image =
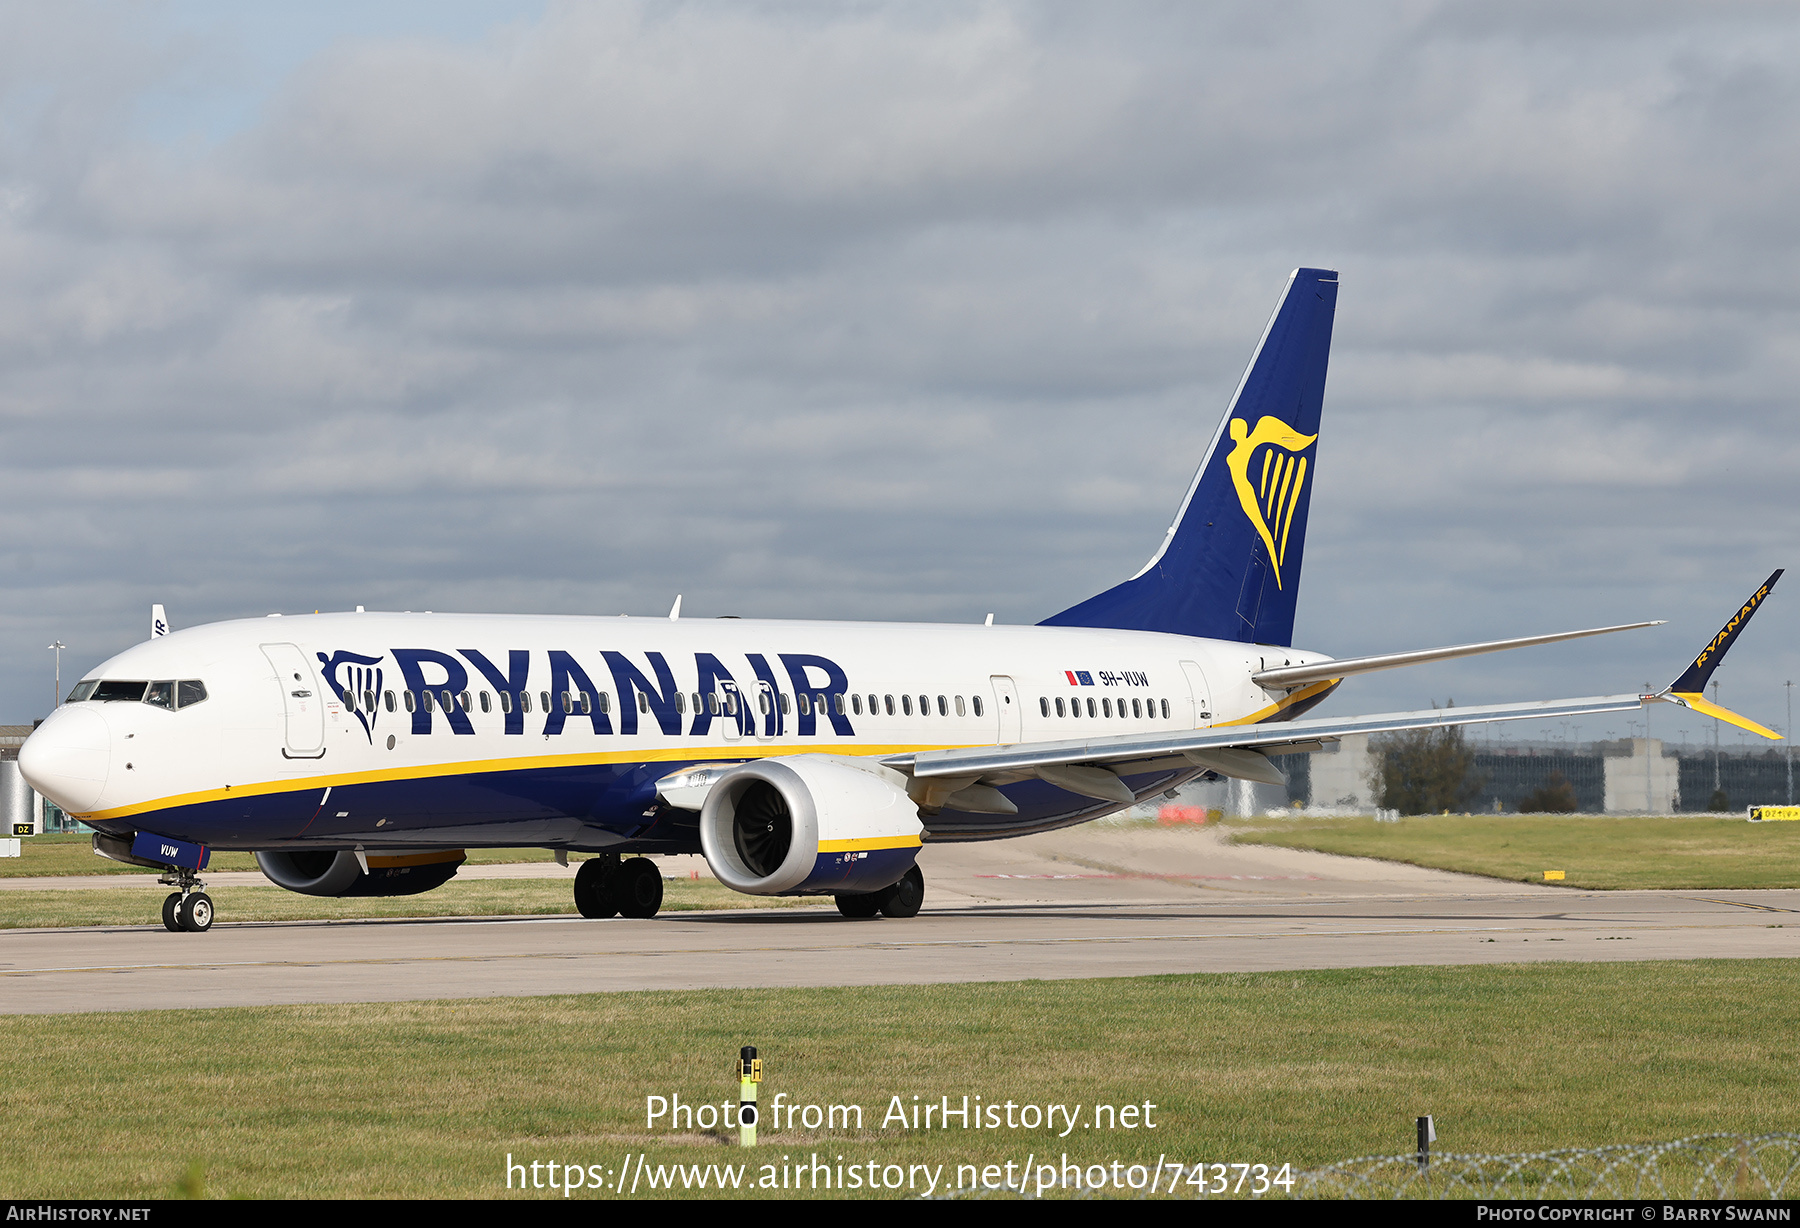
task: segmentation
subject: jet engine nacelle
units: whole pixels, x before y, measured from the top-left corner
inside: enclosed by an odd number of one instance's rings
[[[258,852],[254,855],[262,872],[275,884],[296,893],[327,897],[399,896],[417,894],[436,888],[451,879],[467,856],[462,849],[409,853],[365,853],[368,869],[366,874],[354,851],[341,850]]]
[[[754,761],[728,769],[710,789],[701,812],[700,839],[708,864],[719,880],[739,892],[763,895],[858,894],[881,890],[900,880],[914,864],[923,832],[916,803],[908,796],[904,775],[869,761],[829,755],[797,755]]]

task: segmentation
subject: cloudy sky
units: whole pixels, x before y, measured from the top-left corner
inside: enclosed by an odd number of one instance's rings
[[[0,5],[0,722],[41,717],[51,698],[51,640],[65,641],[64,682],[144,636],[152,601],[181,626],[234,617],[352,607],[660,615],[681,591],[686,615],[1034,622],[1133,573],[1157,543],[1292,266],[1338,268],[1342,284],[1297,640],[1344,656],[1657,617],[1671,625],[1597,641],[1369,678],[1344,688],[1327,712],[1610,692],[1666,682],[1768,571],[1800,560],[1800,253],[1794,244],[1800,181],[1800,10],[1757,3],[1418,3],[1390,4],[309,4],[303,12],[211,3]],[[1721,701],[1783,726],[1800,604],[1799,575],[1780,588],[1720,675]],[[1703,731],[1665,708],[1654,732]]]

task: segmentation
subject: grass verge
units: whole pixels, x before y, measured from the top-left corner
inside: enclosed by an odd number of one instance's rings
[[[1388,860],[1515,881],[1542,882],[1544,870],[1563,870],[1565,886],[1592,889],[1652,888],[1671,889],[1800,888],[1800,823],[1758,823],[1722,818],[1612,818],[1588,816],[1407,816],[1396,822],[1380,823],[1371,818],[1248,820],[1226,824],[1236,843],[1269,845]]]
[[[215,1197],[508,1197],[506,1160],[594,1166],[602,1178],[643,1154],[651,1165],[749,1163],[748,1182],[816,1153],[826,1165],[945,1165],[939,1181],[954,1183],[958,1164],[1021,1164],[1029,1154],[1081,1163],[1258,1162],[1309,1167],[1354,1155],[1408,1151],[1416,1114],[1434,1113],[1442,1150],[1499,1152],[1673,1138],[1705,1131],[1756,1133],[1800,1130],[1792,1073],[1800,1050],[1800,960],[1383,969],[965,985],[645,993],[43,1017],[26,1024],[30,1057],[0,1069],[8,1110],[0,1129],[0,1186],[13,1198],[158,1197],[198,1188]],[[736,1100],[733,1061],[741,1044],[757,1043],[766,1064],[761,1102],[862,1106],[860,1129],[765,1125],[754,1153],[727,1147],[724,1130],[647,1128],[646,1096],[680,1096],[688,1104]],[[969,1096],[989,1105],[1081,1105],[1078,1129],[907,1130],[883,1121],[889,1107]],[[1154,1128],[1093,1130],[1091,1106],[1153,1103]]]

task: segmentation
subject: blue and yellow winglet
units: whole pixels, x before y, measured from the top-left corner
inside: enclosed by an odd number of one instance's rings
[[[1732,644],[1783,573],[1783,569],[1777,569],[1752,595],[1703,649],[1682,675],[1661,693],[1644,698],[1673,702],[1773,740],[1779,740],[1781,735],[1747,718],[1707,701],[1703,693],[1708,681]]]

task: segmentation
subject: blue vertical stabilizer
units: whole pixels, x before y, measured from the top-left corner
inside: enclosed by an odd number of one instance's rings
[[[1283,646],[1291,643],[1338,283],[1335,271],[1296,269],[1161,548],[1137,576],[1044,621],[1043,625],[1142,630]]]

